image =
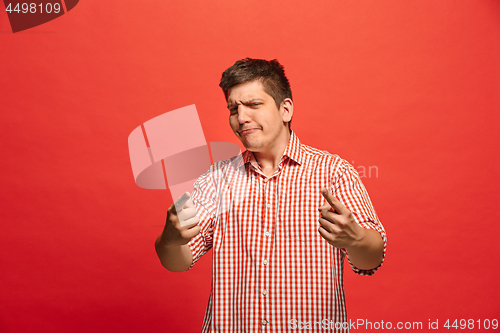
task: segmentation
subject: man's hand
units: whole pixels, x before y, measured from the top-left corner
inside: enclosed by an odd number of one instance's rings
[[[334,196],[326,189],[324,187],[321,192],[326,201],[322,206],[317,209],[321,212],[321,216],[319,219],[320,226],[318,230],[322,237],[330,244],[338,248],[348,248],[353,246],[362,239],[364,230],[356,222],[353,217],[351,212]]]
[[[196,215],[197,211],[190,197],[189,192],[186,192],[173,203],[168,209],[166,223],[161,237],[161,241],[165,246],[178,245],[183,245],[187,243],[200,232],[200,228],[198,225],[199,219]]]
[[[175,272],[179,272],[187,270],[191,266],[193,259],[192,253],[187,243],[200,232],[199,219],[196,215],[196,210],[188,192],[186,192],[171,205],[167,211],[167,218],[163,232],[159,235],[155,243],[155,248],[158,256],[163,266],[169,270]]]
[[[373,269],[381,264],[383,256],[384,244],[381,236],[376,230],[366,229],[360,226],[354,219],[351,212],[336,198],[324,187],[321,192],[326,201],[322,206],[317,209],[322,213],[319,219],[320,226],[318,230],[322,237],[330,244],[338,248],[344,248],[347,252],[351,261],[358,269],[366,270]]]

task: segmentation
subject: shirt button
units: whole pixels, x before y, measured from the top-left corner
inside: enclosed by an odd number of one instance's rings
[[[268,324],[268,320],[264,319],[262,321],[262,325],[264,326]]]
[[[271,208],[271,204],[267,204],[267,208],[270,209]]]
[[[264,259],[263,264],[265,267],[268,263],[268,261],[266,260],[265,261]]]
[[[263,234],[267,237],[271,236],[270,235],[270,232],[267,231]]]
[[[268,292],[267,290],[263,290],[262,293],[263,296],[265,296],[269,293]]]

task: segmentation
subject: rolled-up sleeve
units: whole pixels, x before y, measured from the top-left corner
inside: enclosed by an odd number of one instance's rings
[[[363,228],[376,230],[382,237],[384,246],[382,263],[378,266],[369,270],[363,270],[358,268],[352,264],[347,253],[346,254],[349,264],[356,274],[365,275],[373,275],[380,267],[385,259],[387,243],[387,238],[385,230],[378,217],[374,209],[368,194],[362,182],[356,169],[346,161],[342,161],[335,170],[332,182],[332,192],[351,212],[356,222]]]
[[[199,225],[202,231],[189,241],[188,245],[191,251],[194,260],[189,268],[190,270],[200,258],[212,248],[213,242],[213,233],[216,208],[216,192],[213,180],[213,165],[207,173],[199,177],[194,184],[194,188],[191,197],[197,211],[197,215],[200,220]]]

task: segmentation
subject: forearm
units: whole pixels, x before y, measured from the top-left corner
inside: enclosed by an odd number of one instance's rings
[[[160,235],[155,242],[155,246],[156,252],[160,260],[162,265],[168,270],[174,272],[180,272],[188,270],[192,263],[193,259],[191,251],[187,244],[181,245],[165,245],[162,240],[162,235]]]
[[[360,269],[365,270],[376,268],[382,262],[383,256],[384,244],[381,235],[375,230],[362,228],[362,237],[354,243],[351,247],[347,247],[346,250],[350,260],[353,265]]]

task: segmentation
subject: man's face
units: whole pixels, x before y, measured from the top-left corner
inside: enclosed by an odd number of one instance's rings
[[[249,151],[256,152],[265,152],[278,145],[288,144],[288,135],[289,131],[287,125],[283,122],[288,122],[291,118],[293,110],[291,99],[286,99],[281,105],[279,110],[272,96],[265,92],[262,84],[259,80],[255,80],[232,87],[228,92],[228,108],[230,111],[230,126],[235,134]]]

